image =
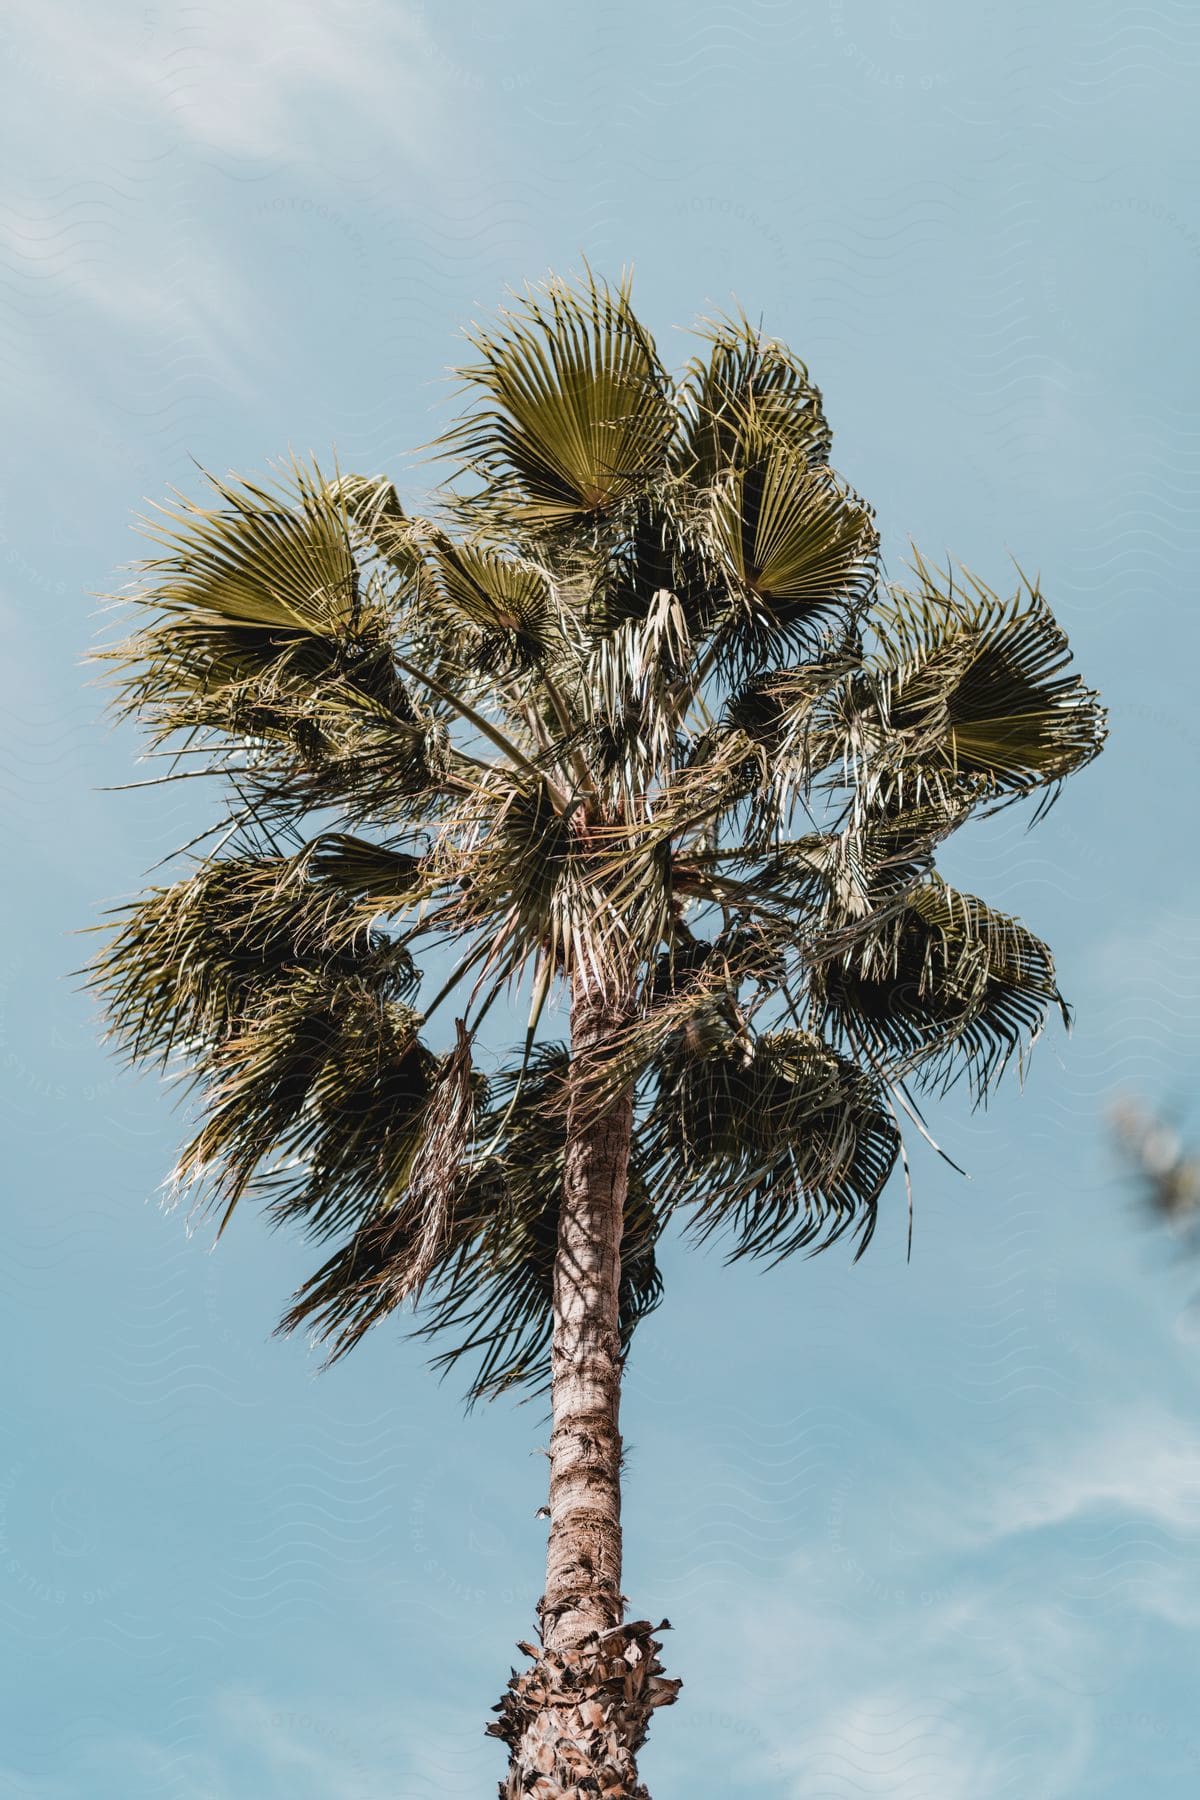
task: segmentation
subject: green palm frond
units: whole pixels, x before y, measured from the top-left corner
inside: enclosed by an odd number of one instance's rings
[[[440,591],[458,633],[466,635],[470,645],[457,651],[462,661],[485,670],[540,666],[553,654],[559,639],[558,616],[546,573],[531,563],[503,556],[484,544],[456,543],[440,533],[434,544],[434,557],[440,578]]]
[[[540,1045],[527,1071],[502,1073],[491,1085],[492,1109],[479,1118],[474,1135],[481,1158],[465,1172],[447,1209],[446,1229],[439,1257],[429,1273],[429,1297],[418,1333],[424,1337],[449,1335],[459,1340],[436,1359],[443,1370],[469,1359],[477,1364],[470,1391],[473,1399],[491,1397],[521,1383],[542,1390],[548,1382],[553,1276],[566,1131],[563,1085],[569,1058],[561,1045]],[[331,1347],[331,1361],[343,1355],[372,1327],[413,1297],[421,1220],[406,1202],[383,1208],[367,1220],[297,1295],[281,1329],[307,1328]],[[631,1173],[622,1251],[621,1330],[626,1348],[638,1321],[657,1305],[662,1291],[653,1249],[662,1225],[636,1167]]]
[[[399,578],[401,593],[418,601],[429,576],[425,560],[425,528],[423,522],[408,519],[392,482],[388,478],[341,475],[328,484],[330,498],[344,509],[349,537],[356,551],[363,550],[387,566],[392,575]]]
[[[206,478],[221,506],[207,509],[185,499],[177,509],[159,508],[160,518],[147,522],[147,534],[166,553],[148,566],[162,572],[152,598],[155,606],[190,618],[205,614],[244,626],[300,632],[333,640],[352,633],[361,608],[356,566],[348,535],[346,512],[318,470],[295,463],[275,490],[252,482],[229,483],[211,475]]]
[[[460,893],[454,904],[460,930],[485,931],[497,946],[510,939],[530,954],[542,945],[552,945],[565,956],[570,940],[569,910],[573,868],[571,824],[554,805],[544,784],[530,791],[517,785],[493,783],[479,791],[474,807],[465,816],[464,842],[447,848]]]
[[[850,683],[856,706],[866,699],[868,718],[873,710],[881,734],[876,784],[913,795],[971,787],[989,796],[1013,798],[1060,781],[1098,755],[1106,733],[1097,695],[1077,675],[1067,673],[1071,659],[1069,642],[1036,588],[1025,587],[1006,602],[971,575],[941,577],[918,559],[919,592],[892,589],[889,604],[876,610],[873,620],[882,642],[864,677]]]
[[[308,1229],[332,1229],[382,1184],[386,1193],[406,1181],[422,1141],[425,1112],[436,1086],[436,1058],[417,1039],[420,1015],[361,979],[305,974],[273,985],[253,1013],[244,1014],[233,1031],[212,1049],[194,1074],[205,1096],[205,1122],[181,1157],[176,1181],[197,1190],[205,1206],[221,1210],[222,1226],[251,1187],[282,1216],[303,1216]],[[368,1122],[380,1131],[378,1142],[365,1139]]]
[[[823,412],[820,391],[810,382],[806,366],[781,344],[766,338],[742,315],[732,319],[717,319],[699,329],[711,348],[690,362],[681,395],[681,404],[688,423],[680,458],[683,469],[701,486],[709,486],[744,457],[747,442],[779,442],[815,469],[827,464],[833,439]]]
[[[445,732],[429,710],[412,699],[394,658],[394,623],[390,604],[355,562],[346,507],[317,473],[295,464],[275,488],[209,480],[220,506],[184,502],[148,529],[160,552],[139,564],[142,583],[129,598],[142,620],[132,636],[97,653],[116,670],[119,709],[148,725],[153,742],[206,750],[210,768],[231,774],[278,806],[304,807],[348,798],[355,816],[402,811],[397,799],[430,796],[445,776]]]
[[[360,902],[370,902],[373,911],[395,915],[411,906],[428,872],[427,858],[394,844],[378,843],[346,833],[327,832],[314,839],[296,862],[307,869],[310,878]]]
[[[470,389],[483,391],[481,405],[441,440],[441,447],[491,484],[514,520],[534,525],[558,525],[588,519],[639,493],[661,473],[677,423],[676,409],[651,339],[632,311],[627,280],[614,289],[592,280],[576,284],[554,279],[519,296],[497,329],[468,333],[482,360],[458,371]]]
[[[734,1254],[782,1258],[801,1248],[818,1249],[854,1229],[861,1254],[874,1230],[877,1202],[899,1154],[899,1133],[874,1079],[809,1032],[794,1030],[752,1035],[711,1014],[704,1029],[682,1032],[663,1050],[653,1070],[654,1092],[642,1138],[653,1185],[662,1205],[691,1207],[701,1237],[725,1229],[734,1236]]]
[[[422,1170],[440,1182],[455,1179],[453,1160],[434,1165],[428,1153],[458,1144],[471,1123],[462,1113],[463,1062],[453,1053],[440,1057],[419,1038],[420,1014],[349,991],[332,996],[324,1055],[295,1124],[271,1160],[265,1161],[247,1189],[248,1196],[263,1203],[274,1222],[296,1221],[308,1236],[323,1240],[372,1216],[379,1206],[407,1195],[417,1244],[427,1244],[427,1205],[441,1213],[440,1187],[421,1189],[414,1176]],[[483,1084],[472,1074],[472,1105],[479,1107]]]
[[[407,948],[372,927],[376,905],[364,910],[361,859],[357,878],[347,872],[350,839],[320,839],[297,857],[236,855],[210,861],[174,886],[154,888],[116,914],[118,922],[92,968],[90,983],[104,1004],[115,1035],[132,1059],[167,1062],[175,1050],[223,1041],[245,1017],[296,975],[357,977],[395,998],[411,992],[417,977]],[[373,867],[377,878],[385,867],[399,901],[413,873],[411,863],[379,850]],[[345,879],[331,879],[335,868]]]
[[[762,437],[753,441],[712,490],[710,532],[718,554],[733,577],[740,603],[732,609],[728,631],[743,659],[770,656],[818,619],[850,613],[861,607],[873,590],[877,573],[878,537],[870,511],[829,469],[815,469],[790,446]]]
[[[134,639],[106,654],[129,672],[124,691],[126,708],[171,730],[210,722],[206,713],[197,721],[189,716],[188,703],[203,707],[213,688],[275,678],[286,687],[292,668],[299,679],[315,680],[338,673],[349,683],[360,677],[362,697],[386,703],[391,697],[378,653],[380,621],[364,597],[350,543],[346,513],[319,476],[296,465],[274,491],[254,483],[231,484],[207,477],[218,505],[206,507],[187,500],[146,523],[146,534],[159,550],[138,565],[145,581],[130,598],[151,619]]]
[[[872,932],[851,934],[850,948],[814,962],[812,978],[815,999],[833,1030],[860,1053],[899,1064],[902,1074],[914,1068],[925,1083],[945,1088],[965,1070],[977,1100],[982,1100],[1014,1054],[1020,1054],[1037,1038],[1052,1005],[1069,1024],[1069,1013],[1057,986],[1053,958],[1048,947],[1016,919],[993,910],[977,897],[958,892],[932,875]]]

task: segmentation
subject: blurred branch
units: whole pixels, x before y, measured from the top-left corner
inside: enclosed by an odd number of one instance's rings
[[[1159,1114],[1134,1098],[1124,1097],[1111,1104],[1109,1118],[1117,1151],[1139,1185],[1143,1205],[1152,1216],[1165,1220],[1174,1231],[1200,1238],[1200,1154],[1186,1147],[1178,1130]]]

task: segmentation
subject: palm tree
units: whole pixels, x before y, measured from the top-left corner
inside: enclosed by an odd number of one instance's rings
[[[405,511],[390,482],[291,465],[269,484],[213,479],[207,505],[177,499],[148,527],[156,550],[139,566],[134,633],[113,649],[120,709],[145,723],[168,778],[219,776],[228,799],[213,830],[188,847],[191,871],[123,909],[92,976],[128,1054],[188,1072],[200,1123],[175,1172],[225,1224],[245,1197],[328,1245],[327,1258],[294,1298],[281,1328],[310,1327],[337,1358],[408,1301],[445,1367],[472,1358],[475,1400],[523,1386],[550,1394],[549,1541],[539,1632],[488,1726],[512,1754],[502,1795],[644,1795],[634,1764],[653,1709],[676,1698],[649,1621],[626,1621],[621,1584],[621,1375],[636,1325],[661,1299],[655,1245],[672,1219],[769,1263],[847,1237],[864,1251],[919,1088],[966,1080],[978,1101],[1060,1001],[1050,950],[1018,921],[949,886],[934,869],[935,848],[971,814],[1041,792],[1044,804],[1102,745],[1103,717],[1036,585],[1003,601],[974,577],[915,559],[909,586],[884,586],[872,511],[829,467],[831,433],[803,363],[740,316],[704,322],[694,359],[673,378],[619,286],[587,277],[530,288],[471,340],[464,413],[435,446],[453,470],[423,517]],[[528,1027],[489,1079],[479,1070],[489,1009],[521,991]],[[448,948],[455,960],[433,993],[413,954]]]

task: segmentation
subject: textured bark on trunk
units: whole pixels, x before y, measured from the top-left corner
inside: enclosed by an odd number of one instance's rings
[[[581,1800],[592,1794],[612,1800],[647,1800],[635,1763],[654,1707],[672,1702],[680,1683],[663,1679],[649,1622],[623,1623],[619,1405],[622,1368],[619,1326],[620,1255],[632,1134],[633,1094],[625,1093],[598,1114],[570,1098],[554,1289],[549,1520],[546,1591],[539,1606],[542,1646],[520,1645],[535,1665],[513,1676],[489,1731],[511,1746],[510,1770],[500,1789],[501,1800]],[[620,1009],[591,995],[578,981],[573,994],[571,1029],[572,1063],[601,1052],[606,1038],[621,1022]]]
[[[544,1642],[555,1650],[575,1648],[591,1633],[601,1633],[621,1623],[621,1567],[622,1561],[619,1416],[621,1369],[619,1325],[620,1256],[632,1131],[632,1096],[626,1092],[597,1117],[581,1118],[577,1097],[570,1104],[554,1288],[552,1367],[553,1428],[550,1443],[550,1519],[546,1590],[540,1607]],[[619,1014],[577,990],[571,1011],[572,1062],[603,1053],[604,1038],[619,1024]]]

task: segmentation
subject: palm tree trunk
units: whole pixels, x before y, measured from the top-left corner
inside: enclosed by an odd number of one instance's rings
[[[539,1607],[543,1647],[521,1644],[535,1666],[513,1675],[489,1732],[506,1740],[511,1750],[510,1772],[500,1788],[501,1800],[544,1800],[598,1794],[613,1800],[648,1800],[636,1774],[636,1754],[645,1740],[653,1707],[673,1701],[680,1682],[664,1680],[649,1622],[623,1623],[619,1402],[622,1370],[619,1318],[620,1258],[632,1132],[633,1095],[627,1090],[601,1110],[582,1106],[577,1089],[570,1099],[554,1286],[550,1463],[550,1525],[545,1593]],[[602,1055],[605,1042],[621,1022],[620,1010],[576,982],[571,1017],[572,1064]]]
[[[550,1443],[550,1522],[546,1590],[540,1607],[544,1641],[554,1649],[573,1649],[589,1635],[615,1628],[622,1620],[621,1448],[619,1413],[622,1368],[619,1323],[620,1256],[632,1131],[632,1095],[625,1091],[598,1117],[582,1120],[577,1094],[570,1103],[554,1287],[552,1362],[553,1428]],[[572,1010],[572,1062],[577,1065],[602,1052],[605,1037],[618,1021],[603,1005],[578,992]]]

